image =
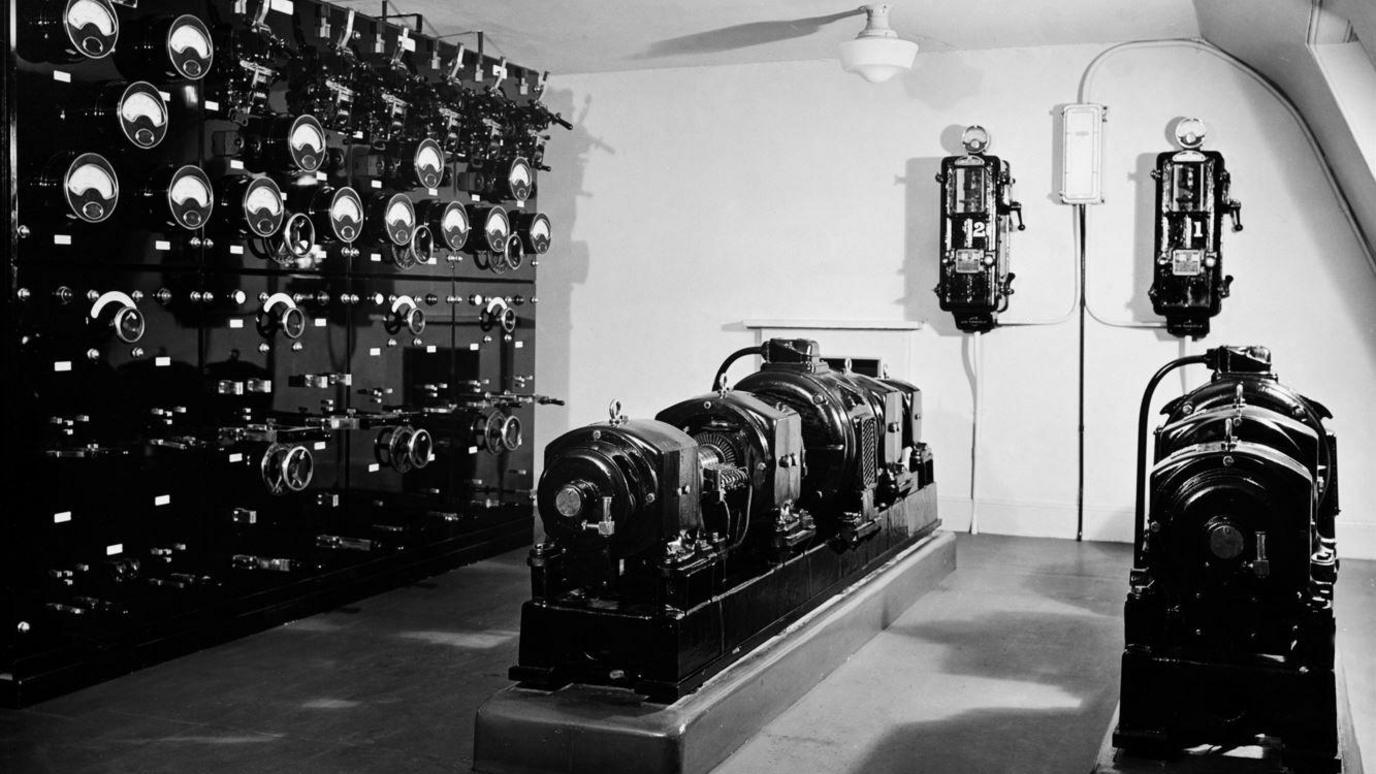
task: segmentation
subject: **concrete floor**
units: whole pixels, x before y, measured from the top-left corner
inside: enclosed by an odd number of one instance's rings
[[[467,771],[471,764],[473,712],[488,695],[507,684],[505,669],[515,660],[520,603],[529,592],[523,550],[17,711],[0,710],[0,772],[210,772]],[[795,774],[799,772],[1080,772],[1091,766],[1114,706],[1129,549],[1123,545],[988,536],[960,537],[957,571],[722,765],[718,774]],[[1338,591],[1340,632],[1359,740],[1365,749],[1376,749],[1376,712],[1376,561],[1343,563]]]

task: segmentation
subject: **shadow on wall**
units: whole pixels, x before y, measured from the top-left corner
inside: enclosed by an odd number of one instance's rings
[[[1133,241],[1133,252],[1129,259],[1133,267],[1133,284],[1131,297],[1122,307],[1133,320],[1152,320],[1159,319],[1153,310],[1148,293],[1154,278],[1156,203],[1155,181],[1152,175],[1156,165],[1156,153],[1142,153],[1137,156],[1134,172],[1129,177],[1135,184],[1136,202],[1135,233]],[[1165,340],[1171,337],[1157,337]]]
[[[552,90],[545,93],[544,102],[552,110],[569,117],[574,126],[571,131],[553,128],[546,156],[552,169],[544,174],[538,204],[550,219],[553,233],[551,250],[541,263],[538,288],[539,307],[539,375],[538,392],[566,400],[571,392],[571,333],[573,325],[571,310],[574,287],[585,283],[589,274],[590,258],[588,244],[573,239],[579,199],[593,196],[583,188],[585,170],[590,156],[595,153],[615,154],[614,149],[590,134],[584,125],[593,100],[589,97],[576,107],[572,90]],[[535,465],[537,478],[543,462],[542,449],[546,442],[569,429],[569,407],[540,407],[535,439]]]
[[[923,322],[941,336],[961,335],[949,314],[941,310],[934,289],[937,285],[940,256],[940,225],[939,221],[940,189],[934,178],[939,173],[942,159],[938,157],[910,158],[906,163],[904,175],[896,181],[905,187],[905,210],[906,215],[903,272],[905,276],[903,297],[899,300],[903,305],[906,319]]]

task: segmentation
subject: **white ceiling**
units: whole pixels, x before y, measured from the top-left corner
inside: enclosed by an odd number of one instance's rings
[[[863,26],[862,16],[835,18],[858,7],[858,0],[392,0],[391,12],[420,13],[441,36],[480,29],[486,33],[489,53],[507,56],[514,63],[560,74],[722,64],[834,58],[838,42],[854,36]],[[1193,0],[894,0],[892,25],[904,37],[918,42],[923,52],[1088,43],[1199,36],[1199,28]],[[341,4],[376,16],[381,6],[379,0],[335,0]]]

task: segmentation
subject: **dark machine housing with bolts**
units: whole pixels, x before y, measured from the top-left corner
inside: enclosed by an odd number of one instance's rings
[[[1151,380],[1141,404],[1134,567],[1125,608],[1126,646],[1122,661],[1121,710],[1113,744],[1136,753],[1167,757],[1200,743],[1227,747],[1255,744],[1260,734],[1280,741],[1287,771],[1332,772],[1340,770],[1334,664],[1333,592],[1337,573],[1334,520],[1339,511],[1336,446],[1323,421],[1331,416],[1322,405],[1282,385],[1271,368],[1270,351],[1260,347],[1221,347],[1165,365]],[[1148,475],[1146,461],[1148,411],[1155,388],[1168,372],[1186,364],[1206,364],[1213,372],[1211,382],[1165,404],[1165,422],[1155,430],[1155,454]]]
[[[667,407],[652,420],[626,419],[615,402],[608,422],[571,430],[548,445],[537,503],[547,538],[530,553],[533,598],[523,606],[519,659],[510,676],[528,686],[550,689],[572,682],[625,686],[658,701],[671,701],[691,691],[764,640],[935,529],[938,522],[931,453],[921,439],[921,393],[910,383],[833,370],[821,360],[815,341],[778,339],[734,353],[718,371],[715,391]],[[748,355],[762,355],[763,366],[728,390],[725,372],[735,359]]]
[[[936,178],[941,187],[941,251],[938,284],[935,289],[942,310],[951,312],[959,329],[965,332],[987,332],[997,326],[998,315],[1007,309],[1015,275],[1010,271],[1010,241],[1013,218],[1017,221],[1016,230],[1024,230],[1021,204],[1012,200],[1012,180],[1009,162],[985,153],[990,143],[990,135],[982,126],[969,126],[962,134],[962,143],[967,153],[944,158]]]
[[[528,544],[532,530],[533,450],[524,444],[538,403],[554,400],[535,393],[536,265],[551,248],[552,223],[536,206],[548,127],[567,123],[540,102],[547,75],[408,28],[417,17],[376,18],[316,0],[16,0],[0,18],[6,41],[3,165],[6,262],[4,302],[5,420],[13,463],[0,523],[0,704],[23,703],[457,564]]]

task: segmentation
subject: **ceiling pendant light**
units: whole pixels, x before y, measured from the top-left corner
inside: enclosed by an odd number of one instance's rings
[[[855,39],[840,43],[840,56],[843,69],[848,72],[855,72],[873,84],[885,81],[902,71],[911,69],[918,46],[915,42],[901,39],[889,25],[889,3],[864,5],[860,9],[867,14],[866,26]]]

